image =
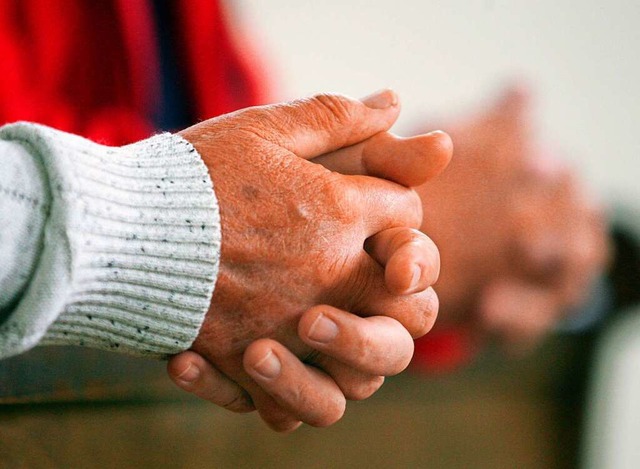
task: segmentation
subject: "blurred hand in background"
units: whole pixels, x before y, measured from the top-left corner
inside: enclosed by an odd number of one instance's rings
[[[578,174],[559,160],[557,154],[544,149],[533,132],[528,90],[517,87],[506,89],[496,102],[481,113],[448,126],[440,124],[452,137],[455,147],[453,161],[442,175],[417,189],[422,199],[424,216],[422,228],[441,249],[442,273],[436,287],[441,303],[441,312],[433,340],[438,341],[438,331],[458,331],[466,338],[461,342],[453,340],[452,345],[474,348],[494,340],[510,352],[528,351],[566,317],[577,312],[587,299],[593,282],[603,273],[609,254],[609,242],[602,208],[581,185]],[[429,356],[429,338],[425,339],[424,351],[418,343],[416,361],[435,359]],[[468,357],[464,350],[459,356]]]

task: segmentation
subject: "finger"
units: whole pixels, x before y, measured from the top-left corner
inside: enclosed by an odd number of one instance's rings
[[[353,274],[354,278],[350,279],[350,285],[361,285],[361,288],[355,288],[349,304],[344,306],[345,311],[354,311],[363,316],[387,316],[396,320],[406,329],[414,339],[425,335],[434,325],[438,313],[439,303],[438,298],[434,290],[430,287],[423,291],[407,295],[400,296],[389,292],[386,288],[385,282],[381,266],[363,250],[360,261]]]
[[[331,170],[344,174],[373,176],[389,180],[408,187],[421,185],[441,173],[448,164],[453,154],[453,144],[450,137],[446,133],[439,131],[434,131],[430,133],[409,138],[401,138],[386,132],[380,133],[362,142],[321,156],[313,159],[314,163],[321,164]]]
[[[316,350],[361,373],[372,375],[390,376],[401,372],[407,367],[412,357],[414,344],[411,335],[397,320],[383,316],[376,316],[363,318],[327,305],[320,305],[312,308],[304,313],[299,321],[298,332],[301,339]]]
[[[249,412],[255,409],[250,397],[241,387],[217,370],[206,360],[196,352],[186,351],[171,358],[167,365],[167,370],[170,377],[177,386],[184,390],[212,403],[225,408],[234,412]]]
[[[356,175],[352,176],[339,176],[350,182],[352,189],[354,204],[362,208],[361,212],[364,217],[365,234],[367,238],[381,231],[391,228],[402,226],[413,228],[419,228],[422,223],[422,201],[415,191],[392,182],[373,177]]]
[[[346,404],[345,397],[332,379],[314,367],[304,365],[300,360],[281,344],[271,339],[262,339],[252,343],[246,350],[243,359],[245,369],[250,376],[272,397],[277,404],[301,421],[313,426],[323,427],[333,424],[343,416]]]
[[[385,284],[389,292],[400,295],[415,293],[426,289],[437,281],[440,269],[440,258],[438,250],[432,240],[419,230],[401,227],[381,231],[365,241],[365,250],[379,263],[385,268]]]
[[[248,386],[251,390],[250,392],[252,399],[261,418],[270,429],[282,433],[291,433],[300,427],[303,422],[293,413],[284,408],[265,390],[258,386],[258,384],[252,381]]]
[[[294,414],[284,408],[264,389],[247,372],[247,364],[255,369],[255,365],[251,363],[245,363],[245,357],[241,356],[239,365],[234,365],[234,367],[239,366],[246,371],[238,378],[238,384],[242,386],[250,396],[254,406],[261,418],[272,430],[282,433],[289,433],[294,431],[301,426],[303,422]],[[268,373],[269,369],[263,367],[259,372],[263,374]],[[280,370],[275,370],[278,375]]]
[[[352,400],[357,401],[366,399],[372,396],[384,383],[385,377],[380,375],[374,375],[361,372],[327,355],[319,355],[312,363],[330,376],[334,380],[341,390],[347,400]]]
[[[400,109],[397,95],[392,90],[384,89],[359,100],[336,94],[322,94],[284,104],[250,108],[233,115],[248,117],[254,125],[257,121],[262,125],[251,128],[253,132],[302,158],[309,159],[334,150],[360,142],[380,132],[388,130],[398,117]]]

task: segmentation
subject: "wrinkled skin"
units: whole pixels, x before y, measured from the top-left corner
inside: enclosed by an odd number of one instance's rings
[[[488,110],[467,120],[445,127],[456,143],[455,159],[439,178],[417,188],[423,202],[424,220],[421,229],[429,234],[440,248],[443,271],[437,285],[441,304],[440,326],[464,326],[481,342],[495,338],[510,351],[524,351],[534,345],[557,324],[585,301],[592,283],[605,267],[608,257],[608,242],[602,208],[587,197],[575,174],[561,163],[555,155],[538,147],[532,128],[528,92],[519,88],[511,88]]]
[[[420,201],[414,191],[393,182],[367,176],[344,176],[304,160],[362,142],[389,128],[399,112],[395,99],[381,106],[381,96],[368,100],[368,105],[342,97],[324,95],[286,105],[250,109],[206,121],[180,133],[197,148],[209,169],[220,205],[223,237],[220,270],[210,310],[192,349],[248,392],[251,401],[272,428],[286,432],[299,425],[298,417],[287,405],[288,395],[267,392],[255,382],[260,373],[247,374],[247,353],[263,348],[252,362],[255,366],[274,356],[282,361],[285,353],[292,353],[299,358],[310,358],[320,364],[328,360],[300,339],[297,326],[304,312],[319,304],[374,317],[381,315],[402,326],[415,338],[431,329],[437,312],[437,298],[428,284],[436,280],[439,263],[437,248],[423,235],[416,231],[399,244],[405,247],[381,248],[375,246],[393,246],[392,237],[380,234],[419,226],[422,218]],[[335,407],[331,412],[315,411],[307,420],[313,425],[332,424],[344,410],[344,395],[333,392],[324,404]],[[448,151],[437,151],[418,165],[423,174],[421,181],[444,167],[450,158],[450,144]],[[387,263],[399,272],[410,271],[416,263],[420,266],[417,284],[402,280],[386,288],[384,267]],[[386,166],[375,162],[383,156],[373,151],[369,159],[373,170],[384,173]],[[313,370],[315,383],[340,389],[327,375],[317,376]],[[365,240],[383,236],[368,249],[372,255],[363,249]],[[336,376],[345,368],[333,367]],[[255,341],[267,337],[273,342]]]

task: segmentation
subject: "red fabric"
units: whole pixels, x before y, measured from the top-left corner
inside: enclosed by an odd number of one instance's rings
[[[477,354],[479,348],[472,335],[463,329],[457,328],[434,330],[425,336],[415,341],[415,350],[410,369],[417,372],[436,373],[452,372],[470,363]]]
[[[265,102],[267,98],[266,81],[263,71],[258,69],[256,60],[252,60],[249,44],[244,42],[241,47],[234,43],[231,30],[231,22],[227,20],[225,10],[219,2],[208,0],[179,0],[181,30],[190,32],[188,36],[183,36],[183,47],[189,68],[188,72],[194,98],[194,103],[198,119],[204,119]]]
[[[56,0],[0,0],[0,124],[20,120],[35,121],[110,144],[124,144],[146,137],[154,131],[151,119],[158,90],[158,69],[157,44],[150,0]],[[242,51],[232,39],[224,11],[216,0],[174,0],[180,25],[176,39],[184,48],[189,88],[197,114],[194,118],[205,118],[263,102],[267,94],[258,72],[247,66]]]

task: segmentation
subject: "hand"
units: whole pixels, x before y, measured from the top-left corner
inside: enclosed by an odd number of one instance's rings
[[[249,109],[195,126],[182,133],[199,151],[210,169],[221,208],[223,237],[221,269],[211,308],[194,348],[221,370],[247,389],[256,407],[272,426],[286,430],[292,425],[289,413],[242,371],[242,355],[248,344],[257,338],[269,336],[286,345],[298,356],[307,356],[312,350],[297,339],[296,326],[302,312],[319,302],[369,315],[384,313],[398,320],[416,337],[431,328],[437,307],[434,293],[424,285],[435,276],[431,270],[437,265],[436,252],[428,251],[418,260],[420,269],[417,284],[401,287],[412,295],[398,296],[385,291],[382,268],[362,249],[365,239],[386,228],[419,225],[420,206],[412,192],[395,184],[368,177],[339,175],[302,160],[361,141],[388,128],[398,115],[394,94],[387,92],[366,100],[369,106],[342,97],[322,96],[284,106]],[[429,161],[418,167],[429,168]]]
[[[560,322],[580,309],[588,299],[590,291],[599,275],[603,275],[609,254],[606,224],[600,207],[587,197],[576,176],[560,164],[544,163],[539,159],[528,163],[524,169],[530,181],[531,187],[514,196],[511,213],[513,226],[513,233],[510,269],[486,284],[482,291],[478,310],[479,320],[485,333],[497,337],[509,352],[525,352],[531,349]]]
[[[413,343],[409,334],[397,321],[383,316],[363,318],[325,306],[313,308],[302,316],[298,328],[300,338],[317,352],[308,361],[312,366],[306,365],[275,341],[262,341],[252,344],[245,353],[244,360],[245,370],[252,373],[258,363],[273,350],[277,349],[282,371],[274,378],[255,377],[265,391],[281,403],[282,407],[290,409],[291,425],[284,430],[292,430],[302,421],[319,425],[328,425],[338,420],[344,411],[344,399],[360,400],[368,397],[380,387],[385,377],[402,371],[408,364],[413,352]],[[421,177],[433,177],[449,161],[452,151],[451,141],[446,134],[436,132],[408,139],[399,139],[386,133],[378,134],[364,142],[314,159],[313,161],[346,172],[385,177],[403,185],[419,183]],[[211,402],[236,412],[246,412],[254,409],[251,399],[243,389],[209,364],[204,358],[193,352],[185,352],[172,358],[168,365],[169,375],[179,387]],[[415,274],[413,266],[422,256],[421,250],[432,244],[423,234],[408,228],[393,228],[378,234],[368,240],[369,253],[383,265],[386,258],[391,260],[385,267],[385,283],[390,291],[406,292]],[[311,338],[311,332],[318,330],[318,317],[328,315],[336,325],[336,338],[327,342]],[[429,166],[418,168],[426,159],[432,162]],[[320,370],[332,379],[323,378]],[[432,172],[424,173],[428,167]]]
[[[438,243],[445,268],[438,284],[441,312],[439,326],[464,325],[480,342],[495,337],[511,351],[528,349],[540,340],[560,321],[584,301],[594,279],[603,271],[608,255],[608,243],[602,209],[586,196],[575,175],[558,161],[555,155],[537,148],[531,129],[528,94],[524,90],[515,88],[505,93],[501,100],[486,112],[448,128],[456,142],[456,157],[440,178],[417,188],[423,202],[424,220],[422,228]]]
[[[334,423],[343,416],[346,400],[359,400],[367,398],[381,386],[385,376],[396,374],[406,368],[413,354],[413,341],[409,333],[394,319],[382,316],[364,318],[325,305],[315,307],[303,314],[300,321],[299,334],[301,340],[318,351],[304,363],[280,343],[271,339],[260,339],[250,345],[244,355],[244,367],[260,386],[282,408],[274,414],[281,419],[274,424],[270,413],[263,410],[263,419],[275,429],[281,431],[293,431],[303,422],[318,426],[326,426]],[[235,412],[248,412],[255,409],[250,395],[241,387],[214,367],[200,355],[188,350],[172,358],[168,364],[169,375],[180,388],[201,398]],[[258,372],[275,356],[280,365],[267,369],[278,371],[272,374]],[[330,331],[336,336],[332,339],[319,335],[317,330]],[[319,322],[328,318],[335,326],[321,326]],[[289,418],[281,416],[284,410]]]

